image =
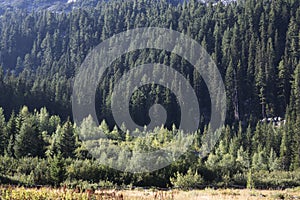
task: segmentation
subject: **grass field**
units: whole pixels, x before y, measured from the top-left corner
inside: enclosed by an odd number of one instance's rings
[[[75,190],[63,189],[55,189],[47,188],[33,189],[2,187],[0,190],[0,199],[15,200],[19,199],[38,200],[48,199],[81,200],[95,199],[104,200],[108,199],[115,200],[163,200],[210,200],[210,199],[215,200],[238,199],[242,200],[269,199],[300,199],[300,188],[281,190],[238,190],[228,189],[218,190],[210,189],[186,191],[175,190],[169,191],[145,190],[123,190],[119,191],[111,190],[101,190],[95,191],[87,190],[83,192],[79,192]]]

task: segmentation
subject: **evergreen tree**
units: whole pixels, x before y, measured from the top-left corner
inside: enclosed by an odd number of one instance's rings
[[[27,156],[33,156],[31,157],[39,156],[43,156],[44,154],[44,149],[42,137],[40,133],[38,132],[38,128],[34,119],[33,116],[29,116],[25,121],[23,121],[15,140],[14,149],[15,156],[19,158]]]
[[[300,116],[300,62],[296,67],[294,72],[292,84],[291,99],[291,104],[290,106],[294,113],[293,115],[294,119],[293,120]]]
[[[291,162],[291,132],[290,125],[287,125],[285,129],[284,130],[281,142],[280,149],[280,156],[279,158],[282,170],[283,169],[288,170],[290,166]],[[288,123],[290,123],[289,121]]]
[[[293,139],[292,152],[293,156],[291,166],[291,170],[296,170],[300,168],[300,117],[298,117],[295,123],[294,128],[294,134]]]
[[[71,158],[74,157],[74,152],[76,148],[76,142],[75,131],[73,126],[71,122],[68,120],[62,127],[58,127],[57,131],[58,137],[58,142],[57,140],[59,151],[62,155],[62,156],[66,158],[71,157]]]
[[[49,160],[50,166],[50,176],[52,181],[55,186],[60,186],[60,184],[64,181],[66,176],[66,172],[64,160],[60,153],[59,155],[55,155],[54,157]]]
[[[8,139],[8,137],[5,119],[3,112],[3,110],[4,109],[0,108],[0,155],[4,155],[5,149],[7,148],[8,142],[9,137]]]
[[[7,155],[11,157],[14,157],[14,145],[17,128],[16,125],[16,118],[14,112],[13,112],[10,117],[9,121],[7,123],[8,142],[8,144],[6,150]]]

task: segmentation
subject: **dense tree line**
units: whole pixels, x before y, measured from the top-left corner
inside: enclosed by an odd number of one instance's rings
[[[241,122],[238,126],[225,125],[221,130],[221,137],[215,148],[208,156],[203,158],[198,154],[205,137],[210,131],[209,125],[196,133],[190,149],[176,161],[164,168],[153,172],[132,174],[127,172],[131,167],[135,167],[135,162],[139,159],[133,155],[129,157],[122,157],[120,153],[117,164],[122,163],[122,159],[131,159],[124,172],[112,169],[99,163],[98,158],[112,159],[113,149],[116,145],[130,151],[149,151],[165,147],[173,140],[177,130],[174,126],[170,131],[162,126],[150,131],[136,133],[147,135],[144,137],[132,138],[129,132],[122,132],[115,128],[111,131],[104,120],[98,127],[93,125],[93,119],[89,117],[78,127],[68,120],[63,122],[59,116],[49,114],[45,107],[38,111],[29,112],[28,107],[24,106],[18,113],[14,114],[6,121],[1,108],[0,111],[1,140],[0,179],[2,183],[12,183],[28,185],[51,184],[55,185],[64,184],[75,186],[79,184],[93,184],[101,186],[129,185],[136,186],[153,186],[162,187],[173,186],[187,188],[192,187],[199,188],[207,185],[224,186],[240,185],[242,187],[288,187],[300,185],[300,177],[299,168],[300,164],[299,151],[299,117],[296,122],[287,115],[287,120],[276,125],[266,122],[251,123],[243,129]],[[94,147],[93,151],[101,153],[101,155],[90,154],[86,137],[101,130],[108,139],[99,138],[99,147]],[[162,157],[157,159],[157,163],[161,161]]]
[[[6,11],[0,20],[1,50],[0,61],[3,71],[1,75],[1,104],[8,117],[12,110],[17,110],[23,105],[28,105],[32,109],[46,106],[52,114],[58,114],[66,119],[70,115],[70,99],[72,82],[75,72],[80,66],[88,52],[95,46],[105,39],[119,32],[137,27],[144,27],[153,26],[170,28],[184,33],[198,41],[212,56],[224,78],[228,95],[228,124],[237,121],[246,121],[251,117],[257,120],[266,117],[284,117],[288,105],[291,110],[296,110],[298,98],[294,78],[297,74],[296,68],[299,64],[299,2],[281,0],[269,2],[261,0],[250,0],[244,2],[225,4],[204,4],[193,1],[186,3],[175,5],[162,1],[157,2],[139,1],[100,3],[93,9],[87,7],[67,13],[55,13],[47,11],[36,12],[16,11]],[[114,81],[119,79],[123,73],[141,63],[157,62],[169,65],[188,77],[199,98],[201,110],[205,111],[209,101],[205,85],[200,77],[183,58],[164,52],[147,50],[125,55],[111,66],[99,87],[99,120],[106,119],[110,125],[114,124],[110,111],[110,99]],[[177,110],[175,105],[169,105],[168,99],[170,95],[166,88],[160,88],[154,86],[140,91],[132,96],[133,105],[141,103],[150,104],[154,101],[160,100],[165,106]],[[158,95],[158,98],[146,98],[148,93]],[[147,116],[141,117],[141,123],[147,122]],[[146,113],[146,111],[139,108],[138,113]]]
[[[167,1],[133,0],[127,1],[99,2],[95,8],[84,7],[67,13],[58,13],[46,11],[6,10],[0,19],[0,106],[4,108],[0,111],[1,163],[1,171],[3,181],[9,179],[31,184],[59,184],[66,181],[84,180],[96,183],[107,180],[114,184],[154,185],[164,187],[170,185],[186,187],[199,187],[203,184],[237,184],[253,186],[284,186],[299,185],[300,145],[300,64],[299,60],[300,34],[300,2],[296,0],[250,0],[233,2],[228,4],[201,3],[194,0],[180,4],[172,4]],[[149,142],[144,142],[139,139],[132,140],[114,126],[114,122],[110,108],[112,90],[115,83],[126,72],[139,64],[156,62],[171,66],[183,74],[190,82],[197,94],[202,114],[197,140],[187,153],[177,162],[161,170],[147,174],[132,174],[119,172],[97,164],[91,157],[78,136],[79,128],[73,124],[71,116],[71,97],[73,78],[88,52],[102,41],[117,33],[134,28],[151,26],[169,28],[186,34],[200,43],[214,59],[224,79],[227,96],[227,117],[226,125],[222,130],[222,136],[213,153],[201,160],[197,154],[200,147],[202,135],[209,132],[209,96],[204,81],[186,60],[168,52],[149,49],[129,53],[116,60],[108,70],[99,85],[97,103],[99,121],[106,120],[100,126],[111,140],[115,141],[120,145],[127,145],[131,148],[156,149],[171,140],[173,124],[178,125],[179,110],[173,94],[166,88],[155,85],[140,88],[131,96],[131,114],[138,124],[143,125],[149,123],[148,110],[155,103],[161,103],[168,111],[167,128],[156,128],[157,137],[147,138]],[[275,124],[267,120],[274,117],[284,119]]]

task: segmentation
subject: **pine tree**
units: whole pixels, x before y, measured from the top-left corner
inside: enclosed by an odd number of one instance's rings
[[[3,109],[1,107],[0,109],[0,155],[4,155],[5,149],[7,148],[8,142],[8,138],[9,140],[6,126],[5,118],[3,113]]]
[[[261,114],[262,118],[266,118],[266,76],[265,68],[264,47],[260,42],[258,42],[257,47],[256,53],[257,53],[255,62],[256,68],[256,72],[255,76],[257,91],[258,92],[257,96],[259,97],[261,106]]]
[[[300,62],[296,67],[294,71],[293,79],[292,83],[291,98],[291,103],[290,107],[293,111],[294,112],[292,117],[295,118],[291,120],[293,120],[298,119],[296,118],[300,116]]]
[[[269,38],[267,45],[267,55],[265,67],[266,79],[266,97],[268,101],[267,117],[268,116],[273,116],[275,115],[275,111],[277,107],[275,99],[276,92],[277,90],[276,85],[274,85],[275,81],[276,81],[274,61],[275,57],[275,55],[273,47],[273,43],[272,38]]]
[[[250,159],[248,155],[247,151],[244,150],[243,146],[240,146],[239,150],[237,152],[237,156],[236,160],[237,168],[242,170],[244,171],[250,168]]]
[[[258,151],[254,153],[253,157],[252,158],[252,168],[257,171],[263,170],[267,170],[267,162],[265,149],[264,149],[260,146],[259,145]]]
[[[64,160],[61,154],[59,152],[59,154],[54,156],[53,158],[49,159],[50,167],[50,176],[54,185],[56,186],[60,186],[60,182],[61,184],[65,179],[66,175],[66,171],[65,167]]]
[[[272,149],[274,148],[272,148],[269,155],[268,162],[268,166],[269,170],[273,171],[278,170],[280,170],[280,164],[279,159],[276,154],[276,152]]]
[[[294,128],[294,132],[293,141],[292,150],[293,158],[292,156],[291,170],[296,170],[300,168],[300,117],[298,117],[295,123]]]
[[[233,122],[232,121],[234,118],[234,109],[235,85],[235,69],[234,69],[232,60],[230,60],[228,67],[226,71],[225,81],[227,98],[227,108],[228,113],[227,118],[229,122]]]
[[[16,136],[14,147],[14,152],[16,157],[21,158],[19,157],[32,156],[32,157],[39,156],[43,156],[44,154],[44,149],[42,137],[38,130],[35,120],[32,115],[22,122],[22,124],[18,133]]]
[[[287,67],[285,65],[285,61],[283,60],[281,60],[278,66],[278,70],[277,68],[278,74],[278,83],[277,81],[278,88],[277,86],[278,90],[277,93],[278,93],[277,97],[279,105],[280,105],[279,112],[282,116],[285,112],[286,106],[288,105],[289,99],[288,101],[289,93],[288,95],[289,89],[289,76]]]
[[[73,158],[74,156],[74,152],[76,148],[76,142],[75,131],[71,122],[68,120],[62,127],[57,129],[58,139],[58,146],[59,150],[63,157],[67,158],[69,157]]]
[[[293,139],[292,147],[292,151],[293,155],[291,167],[294,170],[300,167],[300,63],[299,63],[296,68],[294,74],[294,79],[292,83],[291,105],[292,109],[295,112],[291,115],[294,119],[292,120],[294,124],[293,127],[293,134],[292,141]]]
[[[289,169],[291,162],[291,132],[292,130],[290,128],[290,122],[287,118],[288,121],[283,133],[283,134],[280,147],[280,156],[279,158],[281,166],[282,169],[287,170]]]

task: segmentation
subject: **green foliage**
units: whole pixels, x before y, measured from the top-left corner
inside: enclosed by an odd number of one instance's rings
[[[89,8],[83,8],[79,11],[75,10],[70,11],[70,15],[48,11],[40,12],[28,12],[21,10],[6,10],[1,21],[0,62],[1,67],[0,80],[1,104],[7,117],[12,110],[17,110],[25,104],[30,105],[30,109],[40,108],[44,106],[52,113],[58,113],[65,121],[71,113],[71,107],[70,103],[72,79],[77,69],[83,61],[89,51],[100,42],[116,33],[138,27],[159,27],[170,28],[188,35],[202,45],[214,59],[224,79],[228,98],[228,116],[227,121],[231,123],[240,120],[247,120],[251,115],[256,119],[275,116],[284,116],[286,107],[290,104],[296,108],[298,104],[297,91],[297,66],[299,62],[298,48],[299,44],[299,19],[297,11],[299,5],[291,2],[265,2],[261,0],[254,4],[245,2],[225,4],[219,3],[215,6],[204,5],[201,1],[175,5],[168,1],[158,2],[135,0],[131,3],[121,2],[100,3],[90,11]],[[153,50],[146,50],[139,52],[129,53],[112,64],[105,77],[99,85],[99,117],[100,121],[106,120],[111,129],[114,125],[110,109],[110,102],[113,86],[125,72],[145,61],[149,63],[156,62],[168,64],[190,79],[191,85],[195,88],[200,101],[200,109],[208,115],[206,109],[209,105],[210,100],[200,75],[195,72],[187,62],[177,56]],[[133,94],[125,94],[131,97],[133,118],[144,124],[149,121],[148,108],[154,103],[161,102],[172,114],[168,126],[178,121],[175,100],[170,91],[154,86],[149,86],[138,90]],[[48,120],[45,114],[43,129],[53,129],[44,124]],[[140,104],[147,105],[141,108]],[[133,82],[128,81],[128,86]]]
[[[58,144],[58,149],[62,156],[66,158],[70,157],[74,157],[74,155],[76,147],[75,130],[74,132],[73,124],[69,121],[68,121],[61,127],[58,126],[56,133],[58,136],[57,142]]]
[[[189,188],[196,188],[208,183],[216,183],[220,186],[229,187],[233,184],[239,184],[245,187],[277,187],[296,186],[300,183],[296,179],[299,168],[298,163],[298,155],[297,136],[290,133],[297,133],[299,121],[288,120],[279,126],[270,126],[260,121],[255,128],[243,128],[240,124],[237,128],[228,126],[220,130],[223,134],[212,152],[205,160],[198,157],[199,141],[194,143],[184,155],[176,162],[161,170],[151,173],[133,175],[129,173],[116,171],[100,165],[90,157],[88,150],[91,145],[88,141],[98,141],[99,148],[94,151],[101,153],[94,158],[114,160],[114,164],[124,167],[124,163],[131,159],[125,169],[131,169],[135,167],[141,162],[149,162],[145,160],[141,161],[137,153],[129,154],[125,152],[144,151],[149,151],[168,146],[172,143],[176,134],[182,138],[182,133],[175,128],[168,130],[162,127],[158,127],[149,132],[136,130],[135,133],[144,135],[144,138],[129,137],[130,132],[126,131],[126,135],[123,139],[117,127],[111,131],[105,121],[97,128],[90,118],[85,119],[81,127],[76,128],[70,121],[61,124],[58,119],[54,124],[58,124],[55,132],[50,134],[42,128],[46,125],[41,122],[39,113],[31,114],[25,106],[16,117],[12,116],[8,122],[3,123],[4,128],[11,136],[7,148],[5,156],[0,158],[0,174],[5,178],[6,182],[16,182],[27,185],[36,184],[48,184],[59,185],[65,182],[76,183],[84,180],[94,184],[106,181],[119,185],[156,186],[165,187],[171,184],[176,187]],[[115,160],[112,153],[117,144],[125,150]],[[251,134],[257,138],[249,143],[249,139],[243,140],[244,136],[250,138]],[[204,133],[198,131],[195,136],[198,141]],[[179,145],[173,145],[175,152],[180,150]],[[110,136],[105,139],[101,137],[100,133]],[[163,162],[163,156],[156,161]],[[210,127],[206,127],[203,132],[208,131]],[[273,178],[266,178],[268,173]],[[81,137],[76,134],[78,129]],[[48,119],[54,119],[50,115]],[[10,130],[16,130],[12,134]],[[13,149],[9,151],[11,144]],[[274,180],[282,178],[282,181]],[[269,131],[270,127],[274,131]],[[275,173],[280,174],[275,177]],[[189,136],[184,138],[188,140]],[[292,170],[286,172],[283,170]],[[203,177],[198,174],[202,173]]]
[[[52,158],[49,160],[50,166],[50,175],[52,183],[56,186],[58,186],[65,180],[66,172],[64,160],[60,153],[57,155],[56,155]]]
[[[16,138],[14,144],[14,153],[16,157],[20,158],[26,156],[34,156],[32,157],[38,156],[42,156],[44,152],[43,149],[43,141],[41,135],[38,131],[37,125],[35,120],[33,116],[26,116],[26,118],[21,120],[23,121],[20,124],[20,128],[19,132],[16,136]],[[24,117],[20,115],[20,119]]]
[[[90,9],[85,8],[71,10],[69,14],[47,11],[35,12],[13,9],[1,12],[0,31],[0,107],[0,145],[0,178],[22,184],[53,184],[58,185],[66,181],[75,182],[111,184],[128,184],[140,186],[155,186],[166,187],[171,184],[182,188],[197,187],[204,183],[229,186],[236,184],[251,188],[256,187],[299,186],[300,148],[300,108],[299,15],[299,1],[269,1],[259,0],[225,4],[219,2],[215,5],[192,1],[174,5],[166,1],[134,0],[130,2],[113,1],[109,3],[102,2]],[[210,129],[209,120],[211,103],[209,94],[201,76],[191,65],[177,55],[168,52],[151,49],[141,50],[129,53],[116,60],[105,73],[99,85],[96,97],[98,119],[103,122],[98,127],[91,118],[85,119],[79,128],[68,118],[71,114],[71,97],[73,78],[88,52],[100,42],[120,32],[134,28],[151,26],[169,28],[188,35],[202,45],[214,59],[225,83],[228,112],[225,127],[221,130],[222,136],[207,158],[199,158],[199,150],[203,144],[204,150],[209,150],[209,143],[214,133]],[[100,143],[99,156],[113,162],[115,146],[125,149],[118,158],[121,164],[129,159],[126,153],[133,150],[150,151],[169,146],[174,140],[176,129],[180,121],[179,109],[172,91],[154,84],[139,88],[132,94],[125,94],[124,98],[130,96],[130,113],[133,119],[141,125],[149,124],[149,108],[155,103],[161,103],[168,112],[167,128],[159,127],[152,131],[135,131],[136,134],[145,135],[145,138],[134,138],[130,131],[121,132],[115,125],[111,110],[111,97],[114,86],[123,74],[141,64],[154,62],[169,65],[186,77],[195,90],[199,100],[199,106],[202,115],[199,130],[196,134],[197,139],[185,154],[176,162],[167,167],[156,172],[144,174],[132,174],[119,172],[96,164],[87,151],[92,144],[84,141],[92,139]],[[141,162],[139,155],[133,155],[126,169],[132,169]],[[273,117],[286,118],[274,123],[267,120]],[[178,83],[178,78],[174,77],[173,84]],[[179,145],[175,145],[173,151],[178,151]],[[166,158],[160,157],[157,162],[162,162]],[[125,88],[134,83],[128,81]],[[155,69],[155,73],[159,73],[160,69]]]
[[[266,173],[266,171],[261,171],[254,173],[253,174],[253,179],[256,188],[287,188],[298,185],[300,184],[300,175],[299,170],[291,172],[283,171],[275,171],[270,173]]]
[[[203,182],[203,178],[199,175],[197,171],[195,172],[192,171],[194,170],[189,169],[186,174],[182,174],[178,172],[175,175],[175,177],[170,179],[171,182],[173,186],[184,189],[196,188],[200,187]]]
[[[254,183],[252,170],[251,169],[248,171],[247,180],[247,188],[250,189],[254,189],[255,187],[255,183]]]
[[[8,142],[8,133],[6,129],[6,123],[2,108],[0,108],[0,155],[4,155],[5,149],[7,148]]]

